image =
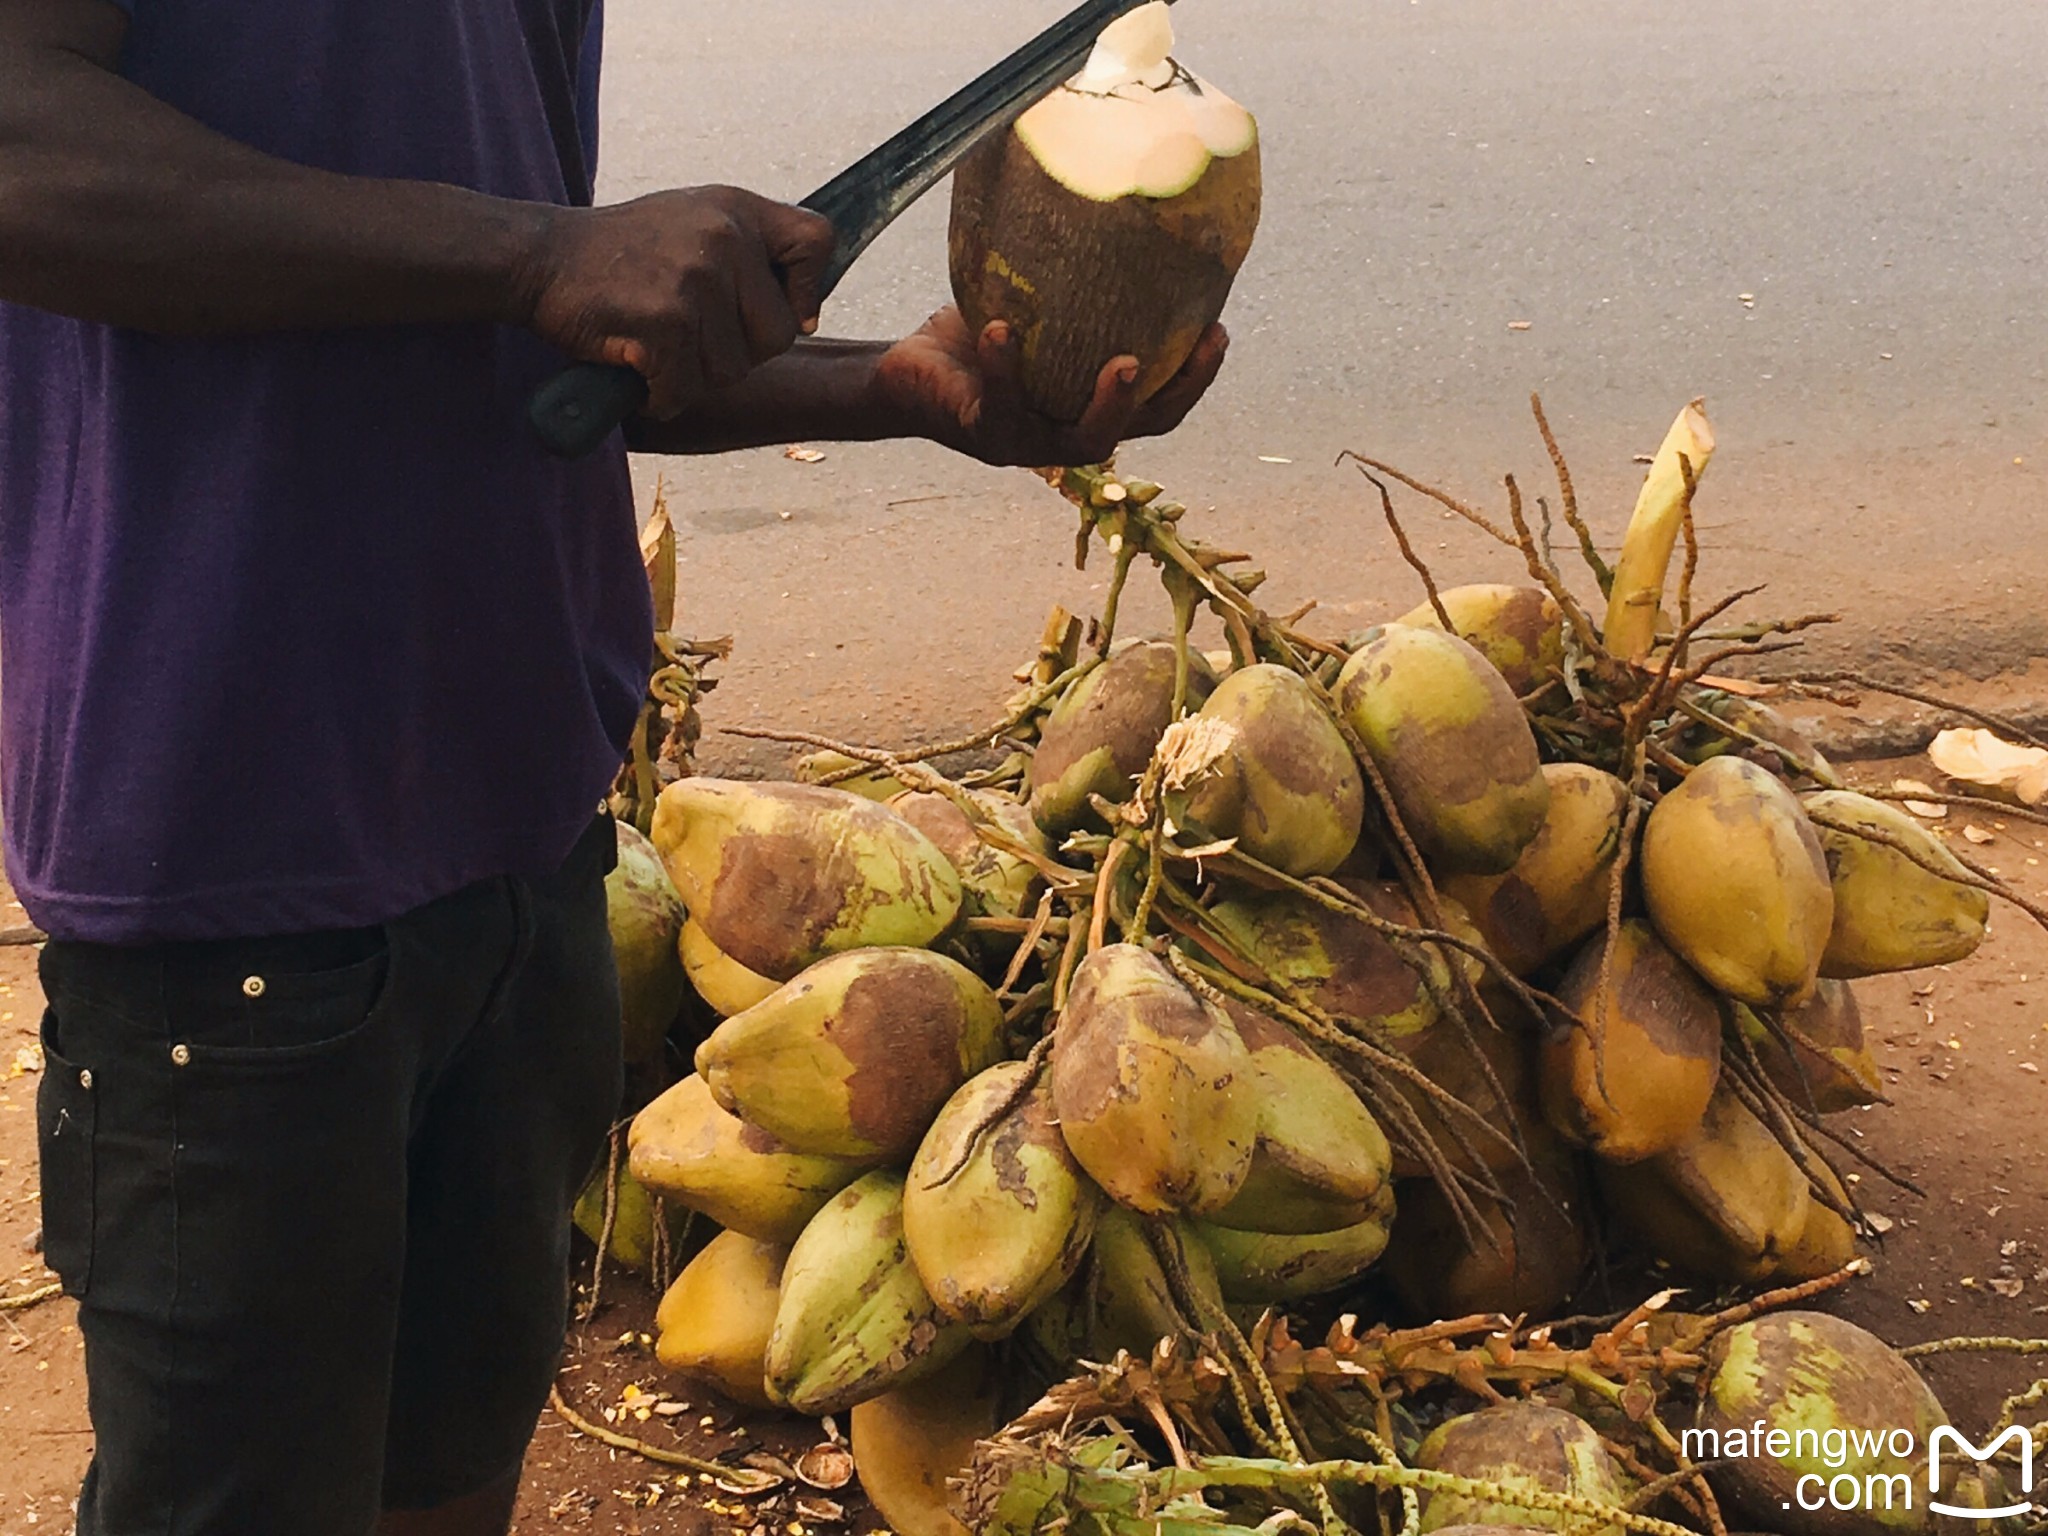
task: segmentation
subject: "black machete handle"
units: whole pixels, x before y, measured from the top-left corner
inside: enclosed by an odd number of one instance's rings
[[[578,459],[592,452],[614,431],[644,408],[650,395],[646,380],[638,371],[627,366],[585,363],[564,369],[535,392],[529,403],[529,420],[548,452],[563,459]]]

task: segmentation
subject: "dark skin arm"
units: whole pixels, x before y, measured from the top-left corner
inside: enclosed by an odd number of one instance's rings
[[[1223,333],[1206,336],[1180,378],[1142,409],[1134,400],[1134,359],[1111,359],[1083,422],[1065,427],[1028,412],[1016,389],[1016,346],[1003,326],[975,338],[951,310],[899,344],[794,343],[817,326],[818,278],[831,252],[831,228],[815,215],[729,187],[676,190],[593,211],[511,201],[444,185],[335,175],[272,158],[211,131],[121,78],[116,70],[128,17],[106,0],[0,0],[0,299],[158,334],[203,336],[391,324],[494,322],[528,327],[573,357],[633,366],[650,378],[650,416],[632,425],[633,445],[652,452],[699,453],[806,438],[850,440],[924,436],[991,463],[1085,462],[1105,457],[1121,439],[1172,430],[1207,387],[1222,361]]]

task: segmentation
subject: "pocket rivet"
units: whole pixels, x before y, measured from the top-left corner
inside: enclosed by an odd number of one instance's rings
[[[174,1065],[181,1067],[188,1065],[191,1059],[191,1051],[189,1045],[182,1043],[172,1046],[171,1057]]]
[[[266,990],[266,983],[263,977],[256,975],[252,975],[245,979],[242,985],[242,989],[245,995],[253,999],[262,997]]]
[[[93,1086],[93,1073],[88,1069],[80,1070],[79,1077],[80,1088],[90,1091]]]

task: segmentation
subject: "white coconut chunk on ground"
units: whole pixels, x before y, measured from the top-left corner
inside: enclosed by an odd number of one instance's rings
[[[1256,125],[1250,113],[1214,87],[1181,69],[1170,56],[1174,38],[1167,4],[1154,0],[1114,22],[1100,37],[1093,54],[1081,73],[1024,114],[1015,131],[1049,176],[1079,196],[1106,202],[1133,195],[1164,199],[1187,192],[1201,180],[1212,160],[1244,154],[1257,141]]]

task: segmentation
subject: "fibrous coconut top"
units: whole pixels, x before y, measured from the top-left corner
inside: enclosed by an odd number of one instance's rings
[[[1183,194],[1200,181],[1214,158],[1231,158],[1251,148],[1257,138],[1255,121],[1242,107],[1176,62],[1170,54],[1175,40],[1166,0],[1151,0],[1105,28],[1084,70],[1021,117],[1016,131],[1049,175],[1076,194],[1103,202],[1134,195],[1162,199]]]

